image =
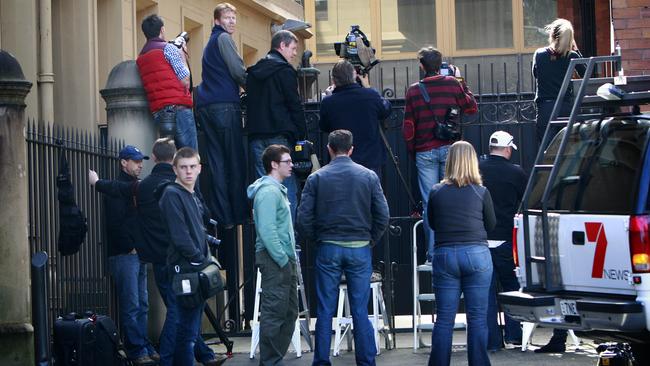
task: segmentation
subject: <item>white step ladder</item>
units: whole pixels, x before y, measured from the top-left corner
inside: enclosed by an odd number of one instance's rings
[[[376,354],[380,355],[380,335],[384,337],[386,349],[392,349],[392,334],[385,305],[382,288],[382,282],[379,280],[370,283],[371,295],[371,300],[373,312],[368,315],[373,328],[376,350]],[[333,356],[339,356],[340,352],[341,344],[344,338],[347,340],[347,348],[349,352],[352,348],[352,339],[353,321],[351,314],[349,300],[347,295],[348,291],[346,283],[340,283],[339,288],[337,316],[335,319],[335,336],[333,352]]]
[[[427,273],[431,278],[432,274],[432,266],[430,262],[423,264],[418,264],[417,251],[417,227],[423,225],[423,220],[419,220],[413,225],[412,234],[413,284],[413,350],[416,351],[421,347],[430,347],[430,344],[426,343],[422,340],[422,332],[424,329],[430,337],[434,325],[433,318],[431,323],[422,323],[422,317],[420,303],[425,301],[430,302],[435,301],[435,294],[430,292],[420,293],[419,277],[421,273]],[[453,329],[463,329],[467,330],[466,322],[460,323],[456,322]],[[454,344],[454,346],[460,346],[460,344]]]

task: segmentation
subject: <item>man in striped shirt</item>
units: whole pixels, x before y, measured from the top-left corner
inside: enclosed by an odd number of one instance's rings
[[[436,49],[432,47],[423,47],[418,53],[419,65],[425,74],[425,78],[409,87],[406,94],[406,102],[403,129],[403,133],[409,153],[415,156],[419,185],[424,206],[426,210],[430,188],[443,178],[448,148],[455,141],[442,139],[434,133],[437,123],[445,119],[450,108],[458,108],[463,114],[472,114],[477,112],[477,105],[473,95],[464,82],[459,80],[460,75],[454,66],[451,70],[456,77],[441,74],[442,54]],[[431,259],[434,241],[433,232],[428,223],[424,212],[425,235],[427,243],[427,259]],[[420,83],[428,95],[429,103],[423,95]]]

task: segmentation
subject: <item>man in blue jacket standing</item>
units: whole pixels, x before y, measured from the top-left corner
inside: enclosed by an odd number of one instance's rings
[[[275,144],[264,149],[261,158],[266,174],[248,187],[248,197],[253,200],[253,213],[257,237],[255,246],[256,265],[260,268],[262,290],[260,308],[261,315],[259,344],[260,348],[260,365],[271,365],[282,364],[282,360],[289,346],[295,327],[298,311],[296,254],[294,233],[286,187],[281,183],[291,176],[293,166],[289,150],[286,146]]]
[[[310,175],[303,190],[297,217],[297,228],[300,235],[317,244],[316,263],[316,291],[318,302],[313,365],[330,365],[329,357],[331,340],[332,321],[337,305],[338,286],[345,272],[354,330],[355,356],[357,365],[374,365],[376,352],[373,327],[368,319],[368,305],[372,267],[372,246],[380,240],[389,223],[389,209],[378,178],[374,172],[352,161],[350,157],[353,153],[352,134],[346,130],[336,130],[329,134],[327,147],[332,161],[321,169]]]
[[[326,97],[322,100],[320,112],[320,130],[329,133],[338,129],[349,130],[354,137],[355,145],[351,158],[354,162],[372,170],[381,178],[381,169],[384,163],[386,154],[386,148],[381,140],[379,128],[381,128],[379,121],[388,117],[391,112],[391,105],[389,101],[380,96],[378,92],[371,88],[368,81],[368,75],[358,75],[353,65],[345,60],[341,60],[332,68],[332,78],[334,86],[331,96]]]
[[[246,220],[248,207],[246,203],[245,186],[246,170],[241,168],[245,166],[246,160],[243,144],[242,119],[240,106],[239,91],[246,83],[246,72],[242,58],[238,55],[236,46],[232,38],[236,25],[236,8],[228,3],[219,3],[214,10],[214,26],[209,40],[204,50],[202,61],[202,82],[198,88],[196,101],[197,109],[197,118],[206,136],[208,162],[210,167],[213,197],[209,202],[209,206],[216,219],[222,226],[229,228]]]

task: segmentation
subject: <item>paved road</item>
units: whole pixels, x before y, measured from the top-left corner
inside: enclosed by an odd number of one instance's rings
[[[509,349],[490,354],[491,363],[496,366],[549,365],[594,366],[598,362],[594,344],[589,340],[583,338],[583,344],[578,348],[569,345],[567,352],[560,354],[536,354],[531,350],[546,343],[551,335],[551,329],[545,328],[538,328],[535,333],[530,351],[523,352],[519,349]],[[401,333],[397,335],[397,349],[389,350],[381,349],[381,354],[376,358],[377,365],[406,365],[410,366],[421,365],[426,365],[429,353],[429,348],[422,348],[415,354],[410,346],[412,341],[412,333]],[[258,359],[250,360],[247,353],[250,346],[250,338],[246,337],[232,338],[235,343],[234,356],[225,365],[233,366],[238,365],[254,366],[258,364]],[[285,365],[290,366],[310,365],[313,357],[312,353],[303,353],[302,358],[296,358],[294,353],[289,352],[285,358]],[[452,365],[468,365],[465,346],[455,347],[452,356]],[[340,357],[332,357],[332,365],[354,365],[354,352],[343,350]],[[454,344],[464,344],[465,335],[464,331],[456,331],[454,335]],[[224,352],[223,346],[213,346],[217,352]],[[305,345],[302,349],[308,349]]]

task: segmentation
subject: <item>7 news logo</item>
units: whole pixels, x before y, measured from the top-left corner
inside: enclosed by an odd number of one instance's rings
[[[604,266],[607,247],[608,243],[603,223],[595,222],[585,222],[585,230],[587,238],[587,241],[592,242],[596,244],[591,277],[594,278],[601,278],[606,277],[607,279],[618,280],[628,280],[630,276],[630,270],[610,269],[605,269]]]

